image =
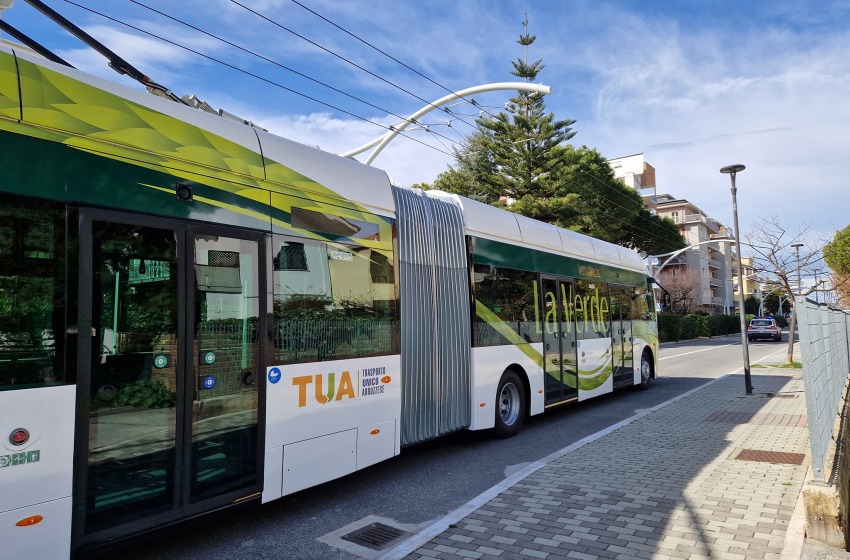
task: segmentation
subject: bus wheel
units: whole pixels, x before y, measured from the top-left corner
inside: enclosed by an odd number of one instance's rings
[[[506,370],[500,380],[497,393],[497,405],[495,415],[495,432],[498,437],[507,438],[516,435],[521,429],[526,413],[526,403],[524,387],[518,374],[511,370]]]
[[[648,352],[643,352],[640,362],[641,383],[637,386],[639,390],[645,390],[650,386],[652,379],[653,366],[652,361]]]

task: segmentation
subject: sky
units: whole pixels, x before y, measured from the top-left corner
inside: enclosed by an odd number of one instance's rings
[[[575,119],[573,144],[594,147],[607,159],[641,153],[657,172],[657,191],[688,200],[721,223],[733,225],[730,180],[718,170],[729,163],[747,165],[737,176],[737,201],[741,232],[745,237],[759,220],[777,219],[790,234],[809,228],[807,238],[831,237],[850,223],[850,201],[844,181],[850,144],[850,0],[712,0],[627,1],[623,0],[430,0],[426,2],[407,0],[182,0],[45,0],[49,5],[155,80],[180,95],[194,94],[211,105],[249,120],[274,133],[336,154],[351,150],[385,133],[387,127],[449,93],[488,83],[516,81],[511,62],[527,54],[517,42],[527,16],[529,33],[536,37],[526,56],[545,65],[536,80],[553,88],[545,107],[559,119]],[[399,184],[430,183],[454,161],[451,152],[472,130],[476,116],[500,111],[514,92],[501,91],[472,95],[478,106],[462,103],[419,119],[428,129],[411,130],[391,143],[373,162]],[[141,87],[109,69],[104,58],[18,0],[1,17],[83,71]]]

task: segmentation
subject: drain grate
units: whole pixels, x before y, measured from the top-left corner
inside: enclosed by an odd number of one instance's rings
[[[785,464],[802,465],[805,455],[800,453],[780,452],[759,450],[747,449],[743,449],[734,459],[740,460]]]
[[[395,541],[409,534],[405,531],[382,523],[373,523],[365,527],[359,529],[341,537],[344,540],[374,550],[381,550],[387,547]]]

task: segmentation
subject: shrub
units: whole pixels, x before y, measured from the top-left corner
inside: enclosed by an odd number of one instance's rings
[[[704,314],[695,313],[687,316],[692,317],[695,325],[694,328],[694,338],[701,337],[706,337],[710,336],[710,332],[708,316]]]
[[[716,315],[708,317],[709,329],[709,336],[720,336],[728,333],[728,323],[726,315]]]
[[[740,317],[736,315],[709,316],[702,314],[679,315],[666,313],[658,314],[659,338],[661,342],[669,342],[711,336],[717,336],[740,333]]]
[[[115,401],[115,406],[131,406],[143,409],[167,408],[173,405],[175,401],[174,396],[162,382],[157,380],[140,380],[125,387],[119,391]]]
[[[680,322],[681,316],[667,313],[662,313],[657,315],[659,332],[659,338],[661,342],[666,342],[677,341],[681,339]]]
[[[682,339],[689,340],[697,337],[697,330],[698,326],[696,316],[689,314],[680,318],[680,332]]]

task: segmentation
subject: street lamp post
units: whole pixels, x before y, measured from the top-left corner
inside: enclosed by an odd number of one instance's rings
[[[818,287],[819,281],[819,277],[820,269],[817,268],[813,270],[815,278],[814,289],[814,293],[816,301],[819,303],[819,291]]]
[[[720,173],[729,174],[731,179],[731,191],[732,197],[735,238],[737,249],[737,262],[739,311],[744,368],[745,386],[746,394],[753,394],[753,389],[751,380],[750,365],[746,329],[745,304],[743,290],[743,272],[741,247],[738,218],[736,194],[737,190],[735,181],[737,173],[744,170],[745,166],[741,164],[733,164],[721,168]]]
[[[797,295],[802,295],[801,273],[800,262],[800,258],[799,254],[800,252],[800,248],[804,246],[804,244],[798,242],[791,245],[796,251],[797,276],[798,286],[798,291]]]

